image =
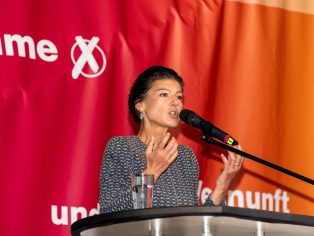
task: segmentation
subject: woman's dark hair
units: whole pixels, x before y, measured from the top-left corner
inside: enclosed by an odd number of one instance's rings
[[[169,68],[162,66],[152,66],[141,73],[135,81],[130,91],[130,93],[128,99],[128,104],[129,110],[136,122],[138,123],[140,122],[139,113],[135,107],[135,104],[142,101],[153,84],[156,80],[171,79],[175,80],[179,83],[182,90],[183,91],[184,84],[182,78],[173,70]]]

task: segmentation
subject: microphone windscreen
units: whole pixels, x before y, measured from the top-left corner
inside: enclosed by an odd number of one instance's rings
[[[179,115],[180,119],[190,125],[194,126],[198,128],[201,128],[201,125],[202,119],[195,113],[194,112],[187,109],[183,109],[180,113]]]
[[[212,136],[218,139],[223,142],[233,145],[237,145],[238,142],[235,140],[228,134],[216,127],[211,123],[207,121],[204,120],[200,117],[194,112],[187,109],[183,109],[180,113],[179,115],[180,119],[186,123],[195,127],[201,129],[204,134]]]
[[[190,110],[184,109],[180,112],[179,116],[182,121],[187,122],[189,120],[188,117],[188,115],[192,112]]]

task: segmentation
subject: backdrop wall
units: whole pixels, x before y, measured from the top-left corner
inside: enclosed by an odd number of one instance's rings
[[[2,2],[0,12],[0,168],[1,190],[0,198],[1,220],[0,235],[69,235],[71,223],[80,218],[97,213],[99,173],[103,150],[108,139],[115,135],[128,135],[136,132],[136,127],[127,111],[127,98],[129,89],[138,74],[149,66],[161,64],[175,69],[185,80],[184,106],[232,134],[240,143],[245,151],[314,179],[312,137],[314,129],[314,91],[313,76],[314,48],[313,44],[314,4],[309,1],[207,0],[164,0],[156,2],[135,0],[53,1],[22,0]],[[292,213],[313,215],[314,190],[312,186],[246,159],[243,170],[229,191],[228,198],[229,205]],[[201,170],[199,188],[201,203],[215,184],[215,180],[223,166],[218,154],[224,151],[201,141],[201,132],[183,124],[174,133],[181,143],[191,146],[198,157]]]

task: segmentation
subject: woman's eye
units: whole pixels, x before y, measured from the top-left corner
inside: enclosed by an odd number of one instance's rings
[[[182,101],[183,100],[183,96],[182,95],[178,95],[177,98],[178,99]]]
[[[169,96],[168,95],[167,93],[162,93],[158,96],[165,97]]]

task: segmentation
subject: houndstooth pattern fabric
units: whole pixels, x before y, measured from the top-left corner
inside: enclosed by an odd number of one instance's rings
[[[140,140],[137,136],[120,136],[111,138],[107,143],[102,163],[100,177],[100,213],[106,213],[116,211],[129,210],[133,209],[131,182],[131,177],[132,173],[140,173],[146,168],[146,159],[145,154],[146,144]],[[154,185],[153,200],[153,207],[197,206],[199,203],[197,193],[199,169],[197,160],[195,155],[191,148],[179,144],[178,151],[178,157],[160,177]],[[213,205],[211,198],[208,198],[205,205]]]

